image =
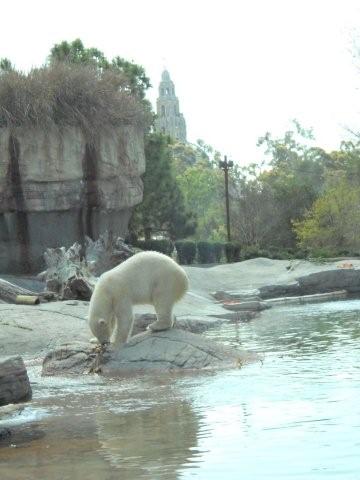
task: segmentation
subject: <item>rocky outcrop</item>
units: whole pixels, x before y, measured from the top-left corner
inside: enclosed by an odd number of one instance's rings
[[[106,230],[110,230],[117,236],[125,236],[132,207],[142,200],[143,185],[140,177],[145,169],[143,129],[128,125],[114,128],[110,133],[102,133],[95,143],[89,144],[79,128],[53,128],[46,131],[39,128],[0,129],[0,272],[37,272],[43,269],[43,254],[47,247],[63,246],[68,247],[77,241],[83,242],[86,235],[95,239]]]
[[[17,356],[18,357],[11,357],[0,361],[0,406],[6,405],[12,403],[24,402],[31,399],[32,392],[27,373],[24,363],[21,357]]]
[[[345,291],[350,294],[352,294],[360,292],[360,269],[346,269],[338,268],[336,269],[329,269],[298,277],[295,282],[284,284],[271,284],[262,286],[257,289],[233,291],[224,291],[222,290],[211,293],[214,298],[224,303],[230,305],[230,309],[237,309],[230,304],[242,305],[242,309],[247,309],[246,304],[250,305],[252,302],[256,307],[260,300],[265,300],[279,298],[311,295]],[[247,308],[252,311],[255,308]],[[324,296],[318,298],[328,298]]]
[[[279,284],[263,286],[259,288],[259,294],[262,299],[289,296],[310,295],[345,290],[349,293],[355,293],[360,291],[360,269],[348,269],[336,268],[338,269],[326,270],[313,273],[297,278],[295,282],[283,285]]]
[[[73,344],[64,346],[48,354],[44,359],[42,375],[76,375],[94,372],[100,373],[106,376],[123,376],[133,372],[148,372],[192,370],[239,367],[257,359],[256,355],[224,346],[204,337],[176,328],[161,332],[146,332],[136,335],[130,339],[128,343],[118,350],[114,350],[110,347],[103,353],[98,351],[98,347],[92,347],[88,344]]]

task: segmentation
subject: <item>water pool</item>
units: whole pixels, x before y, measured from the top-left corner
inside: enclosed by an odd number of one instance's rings
[[[360,476],[360,299],[319,304],[274,308],[263,313],[261,317],[246,324],[228,324],[207,334],[214,339],[261,353],[263,361],[240,369],[223,372],[147,377],[113,381],[95,377],[84,377],[80,379],[40,378],[40,367],[29,367],[34,397],[18,417],[12,419],[13,434],[10,440],[3,440],[0,449],[0,480],[70,479],[104,480],[157,479],[306,479],[335,478],[341,480],[358,480]]]

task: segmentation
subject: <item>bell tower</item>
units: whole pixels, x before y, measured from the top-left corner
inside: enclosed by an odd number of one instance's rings
[[[164,69],[159,87],[159,95],[157,99],[157,117],[155,121],[155,131],[166,134],[183,143],[186,143],[186,125],[184,117],[179,110],[179,101],[175,94],[175,87],[173,82],[171,79],[168,71]]]

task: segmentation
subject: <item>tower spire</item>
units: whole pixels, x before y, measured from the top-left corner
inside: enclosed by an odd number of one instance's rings
[[[186,143],[186,125],[184,117],[179,110],[179,101],[175,94],[175,87],[174,83],[171,79],[168,70],[164,69],[162,73],[161,80],[159,87],[159,95],[157,99],[157,117],[155,121],[155,131],[166,134],[181,142]]]

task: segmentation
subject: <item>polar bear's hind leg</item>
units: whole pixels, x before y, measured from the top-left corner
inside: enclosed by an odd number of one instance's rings
[[[150,324],[148,328],[153,331],[158,331],[170,329],[172,328],[174,323],[173,310],[175,303],[183,297],[188,288],[188,280],[185,272],[171,272],[171,274],[163,276],[154,289],[152,295],[153,305],[157,315],[157,319],[154,323]]]
[[[174,320],[173,319],[173,301],[165,301],[165,299],[161,299],[154,302],[154,306],[156,313],[157,317],[156,321],[149,325],[149,329],[153,331],[160,331],[169,329],[173,327]]]

